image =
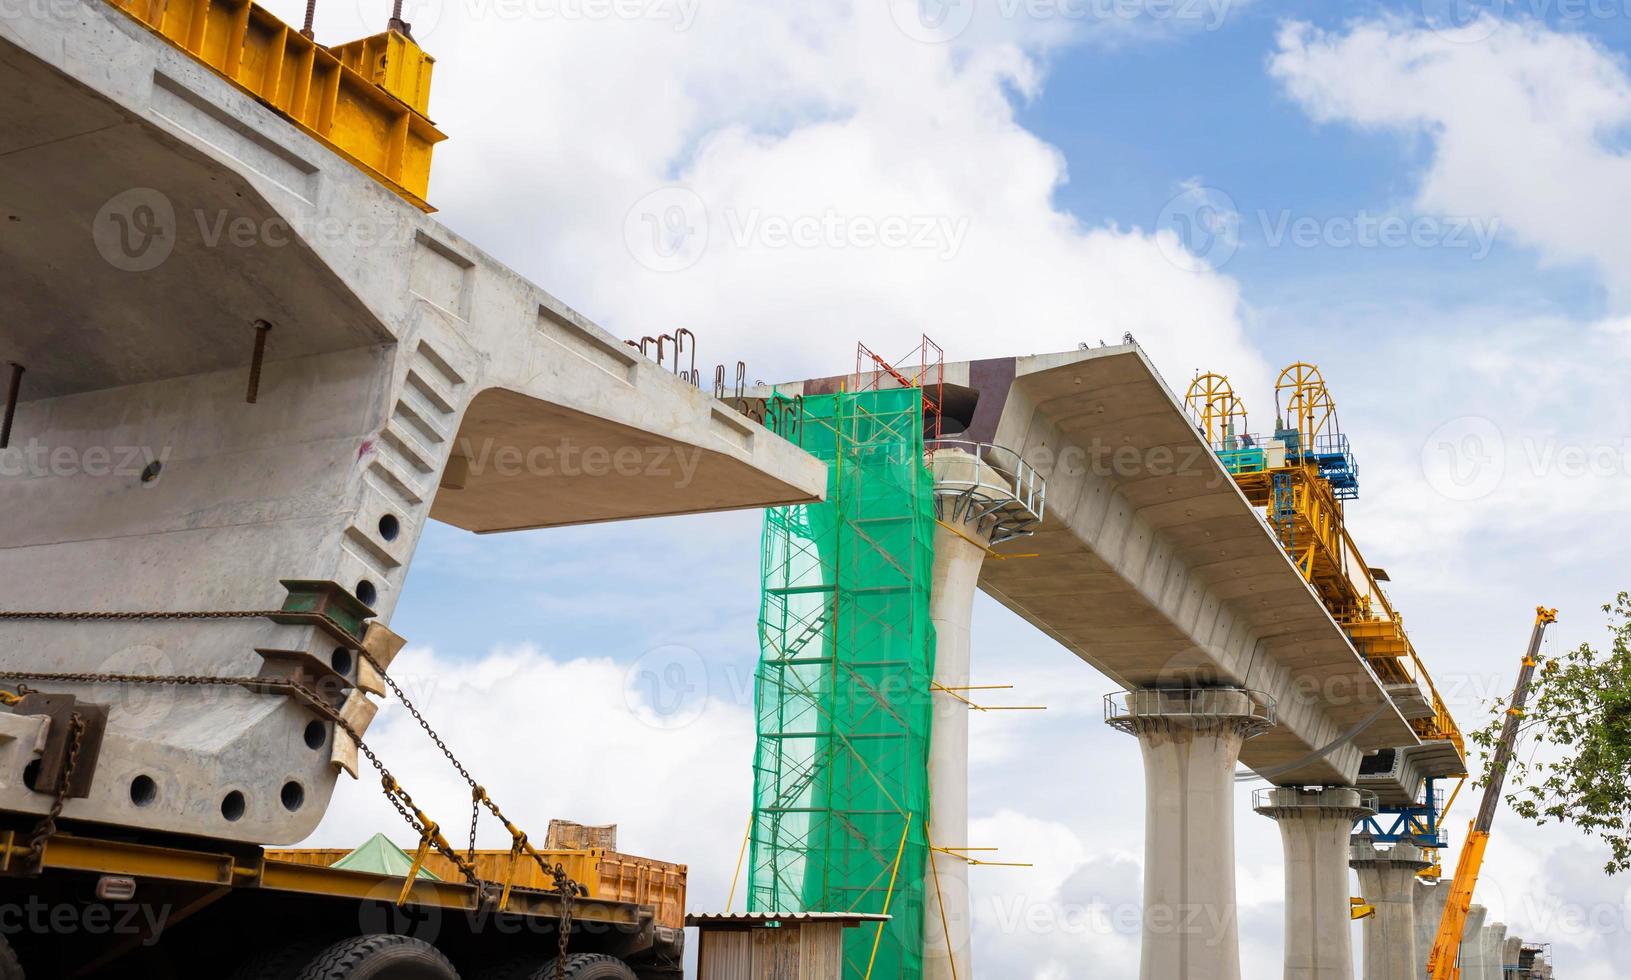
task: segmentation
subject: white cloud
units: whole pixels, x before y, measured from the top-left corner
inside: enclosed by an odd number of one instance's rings
[[[1269,70],[1315,120],[1397,131],[1422,137],[1432,153],[1415,200],[1421,210],[1446,216],[1499,218],[1503,235],[1536,249],[1547,262],[1590,263],[1622,306],[1631,296],[1631,278],[1622,259],[1631,244],[1631,200],[1623,191],[1631,181],[1631,161],[1616,142],[1631,119],[1631,86],[1623,60],[1579,33],[1559,33],[1536,23],[1479,21],[1458,30],[1433,30],[1391,21],[1359,23],[1333,34],[1297,22],[1283,26]]]
[[[883,2],[709,2],[683,31],[662,17],[563,20],[539,15],[554,4],[448,1],[421,42],[439,58],[432,113],[451,137],[438,148],[430,196],[454,228],[624,337],[692,328],[706,384],[716,363],[747,359],[752,380],[850,370],[857,338],[893,357],[927,331],[953,359],[1061,349],[1133,332],[1162,363],[1256,366],[1243,341],[1236,284],[1211,272],[1179,269],[1145,232],[1083,223],[1054,205],[1054,193],[1068,177],[1063,155],[1017,123],[1013,103],[1041,92],[1043,39],[1022,4],[995,29],[971,31],[955,44],[919,43],[900,28]],[[1065,19],[1073,38],[1112,23]],[[320,22],[320,34],[362,31],[365,24]],[[1144,17],[1181,30],[1187,18]]]
[[[555,659],[529,646],[500,650],[479,659],[444,657],[426,648],[409,647],[395,661],[390,672],[507,815],[540,844],[550,818],[619,825],[620,850],[689,865],[691,909],[723,910],[742,835],[751,812],[752,708],[707,694],[705,686],[692,693],[650,688],[635,669],[603,658]],[[407,713],[392,700],[365,738],[456,846],[463,847],[470,806],[470,790]],[[326,816],[306,846],[354,846],[381,830],[401,844],[411,845],[409,828],[385,801],[375,774],[366,768],[356,782],[343,777]],[[479,843],[481,847],[507,848],[508,836],[491,817],[484,818]]]

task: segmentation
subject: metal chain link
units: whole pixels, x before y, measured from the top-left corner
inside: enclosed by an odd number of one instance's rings
[[[221,611],[0,611],[0,621],[31,620],[64,621],[122,621],[261,618],[288,614],[287,610],[230,610]]]
[[[86,728],[86,724],[80,712],[72,712],[66,745],[67,753],[66,763],[48,811],[36,825],[29,842],[29,867],[38,868],[41,864],[47,839],[56,833],[56,822],[64,807],[70,791],[72,777],[78,762],[82,737]]]
[[[526,843],[526,838],[494,803],[402,689],[370,653],[358,647],[357,651],[372,667],[472,790],[472,813],[469,846],[462,857],[440,835],[438,826],[415,806],[412,799],[357,731],[313,689],[297,681],[238,676],[198,675],[140,675],[111,673],[0,671],[0,681],[29,679],[67,683],[109,683],[238,686],[250,683],[259,687],[298,692],[305,701],[345,731],[380,775],[384,791],[391,804],[417,834],[451,862],[477,891],[479,901],[491,900],[493,889],[474,868],[476,835],[480,809],[483,805],[499,819],[545,874],[551,877],[562,906],[559,921],[557,980],[564,980],[565,960],[572,919],[573,902],[583,887],[569,876],[560,862],[551,864]],[[253,611],[69,612],[0,611],[0,620],[162,621],[166,620],[263,618],[284,613],[280,610]],[[60,813],[63,800],[53,808]]]
[[[564,980],[565,958],[571,924],[572,903],[579,893],[581,886],[569,876],[560,862],[551,863],[526,844],[526,835],[518,830],[449,748],[412,701],[383,667],[368,651],[359,649],[358,653],[376,671],[395,697],[412,715],[425,733],[466,781],[472,792],[472,812],[470,853],[473,861],[476,827],[480,807],[484,806],[509,829],[518,846],[522,846],[543,872],[551,877],[562,904],[558,941],[560,953],[558,959],[557,980]]]
[[[414,805],[412,798],[350,723],[312,688],[294,679],[276,679],[246,676],[192,675],[140,675],[112,673],[54,672],[0,670],[0,680],[11,681],[31,680],[58,683],[240,686],[249,683],[261,688],[271,688],[299,694],[301,700],[345,731],[380,775],[385,794],[397,811],[423,841],[427,840],[455,866],[480,895],[490,892],[490,886],[480,878],[473,864],[441,840],[436,825]],[[61,809],[65,799],[57,802],[53,809],[51,826],[44,836],[54,833],[54,817]]]

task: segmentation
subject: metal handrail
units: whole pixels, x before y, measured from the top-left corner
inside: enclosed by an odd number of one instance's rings
[[[1186,718],[1247,718],[1267,729],[1277,724],[1277,700],[1263,692],[1224,687],[1220,688],[1156,688],[1114,692],[1104,697],[1104,716],[1107,724],[1127,731],[1133,718],[1167,717]]]
[[[1357,800],[1354,808],[1378,812],[1379,800],[1376,792],[1350,787],[1328,787],[1315,792],[1302,792],[1300,787],[1267,786],[1252,791],[1252,806],[1254,810],[1271,809],[1292,809],[1305,806],[1311,808],[1331,807],[1331,803],[1320,798],[1328,791],[1342,791],[1354,794]],[[1296,791],[1298,798],[1277,797],[1276,795]],[[1300,797],[1309,797],[1305,801]]]
[[[959,450],[974,458],[976,467],[974,479],[969,488],[985,487],[994,490],[1006,490],[1040,521],[1045,515],[1046,482],[1042,476],[1016,452],[998,445],[962,439],[949,438],[925,441],[925,454],[932,460],[935,450]],[[1007,482],[1007,487],[982,479],[983,467],[988,467]]]

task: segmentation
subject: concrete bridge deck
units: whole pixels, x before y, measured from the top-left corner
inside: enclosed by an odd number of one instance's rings
[[[103,0],[61,0],[0,21],[0,359],[26,367],[0,488],[0,572],[7,611],[276,610],[286,579],[334,580],[388,621],[427,518],[483,532],[816,500],[826,484],[821,463],[654,363],[450,231],[245,91]],[[115,705],[90,798],[69,800],[65,817],[262,843],[301,840],[322,816],[335,777],[332,736],[297,702],[236,687],[129,689],[51,682],[49,688]],[[257,649],[305,653],[358,682],[357,664],[318,629],[254,619],[209,621],[0,622],[0,668],[66,672],[253,675],[269,666]],[[0,809],[39,813],[51,800],[23,784],[37,720],[0,712]],[[246,399],[258,321],[270,323],[255,401]]]
[[[1007,548],[1037,557],[983,563],[979,587],[1126,688],[1233,685],[1266,693],[1276,700],[1278,724],[1244,744],[1241,762],[1278,785],[1353,785],[1365,752],[1418,745],[1418,739],[1374,673],[1281,548],[1268,525],[1218,461],[1172,391],[1136,345],[946,364],[947,434],[966,424],[957,437],[1013,449],[1047,480],[1046,517],[1036,534]],[[845,379],[834,377],[778,386],[783,394],[828,391]]]

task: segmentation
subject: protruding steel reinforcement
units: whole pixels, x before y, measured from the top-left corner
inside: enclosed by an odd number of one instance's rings
[[[255,336],[246,395],[246,402],[252,404],[257,402],[259,384],[268,333],[272,328],[272,324],[264,320],[256,320],[254,324]]]
[[[11,362],[11,374],[4,407],[3,419],[0,419],[0,449],[8,448],[15,415],[15,411],[20,393],[20,385],[24,367],[19,363]]]

